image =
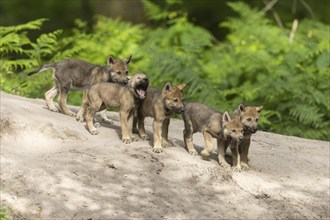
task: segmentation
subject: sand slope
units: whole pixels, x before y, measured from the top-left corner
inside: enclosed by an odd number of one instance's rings
[[[329,159],[330,143],[280,135],[259,131],[253,137],[250,154],[250,162],[251,170],[239,173],[221,168],[217,163],[215,154],[209,161],[203,160],[198,156],[190,156],[183,147],[182,136],[183,124],[182,120],[171,120],[169,138],[177,146],[165,149],[164,154],[154,154],[151,149],[151,142],[139,140],[128,145],[121,143],[120,136],[119,118],[117,113],[108,112],[108,116],[114,120],[114,125],[101,124],[99,136],[91,136],[82,123],[76,122],[75,118],[47,110],[43,100],[35,100],[1,93],[1,208],[17,219],[131,219],[135,218],[198,219],[323,219],[330,219],[330,182]],[[203,148],[203,137],[197,133],[194,137],[195,148],[199,151]],[[147,119],[146,124],[147,134],[152,134],[151,124],[153,120]],[[79,107],[72,107],[77,111]]]

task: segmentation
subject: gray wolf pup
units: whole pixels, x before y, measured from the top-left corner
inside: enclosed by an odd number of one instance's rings
[[[72,116],[77,115],[69,109],[66,104],[67,96],[70,90],[70,87],[73,86],[77,88],[83,88],[91,85],[98,82],[113,82],[126,84],[128,80],[128,66],[131,60],[131,56],[124,60],[116,59],[111,55],[107,60],[107,65],[103,67],[89,63],[85,61],[76,59],[66,59],[56,63],[51,63],[42,65],[39,69],[28,73],[29,76],[38,73],[42,72],[50,68],[54,69],[53,70],[53,77],[55,80],[55,84],[50,90],[45,93],[45,98],[48,108],[52,111],[58,112],[58,110],[55,106],[53,100],[55,96],[59,93],[58,101],[61,109],[64,114]]]
[[[161,91],[155,88],[150,87],[147,89],[146,96],[141,106],[138,107],[137,113],[138,129],[140,137],[144,140],[150,139],[145,132],[144,123],[144,117],[154,117],[153,126],[153,131],[154,141],[153,152],[158,153],[162,153],[162,146],[165,147],[172,146],[172,143],[168,139],[168,129],[170,121],[170,116],[174,113],[180,114],[184,111],[183,96],[182,90],[186,87],[186,84],[182,84],[176,87],[172,88],[171,83],[167,82]]]
[[[142,73],[139,73],[132,76],[129,80],[127,85],[121,85],[113,83],[109,83],[105,82],[94,84],[86,93],[88,101],[84,103],[87,110],[86,117],[86,121],[87,127],[90,133],[94,135],[98,134],[98,130],[94,127],[93,120],[95,113],[108,107],[119,108],[119,112],[121,125],[122,137],[122,141],[127,144],[132,142],[134,139],[132,132],[132,128],[133,118],[137,107],[145,97],[147,88],[149,83],[148,79],[146,75]]]
[[[249,168],[248,163],[249,157],[248,159],[248,154],[251,141],[251,138],[252,134],[256,133],[258,129],[257,128],[260,115],[263,108],[263,106],[251,106],[240,104],[234,114],[233,117],[239,118],[243,125],[244,129],[244,136],[243,140],[239,143],[239,150],[241,162],[241,166],[243,170],[248,170]],[[228,145],[230,143],[227,143],[227,147]]]
[[[238,118],[231,118],[227,111],[223,114],[203,104],[199,103],[189,103],[185,105],[185,110],[182,114],[185,128],[183,132],[185,145],[189,153],[193,155],[197,155],[197,151],[194,149],[193,142],[193,134],[197,132],[201,132],[203,134],[205,142],[205,149],[201,153],[202,156],[207,157],[212,153],[214,146],[213,148],[212,138],[217,138],[218,154],[219,164],[225,167],[228,167],[228,164],[225,160],[225,148],[226,140],[231,148],[233,157],[233,169],[239,171],[241,170],[240,164],[240,160],[238,150],[238,144],[243,138],[243,126]]]

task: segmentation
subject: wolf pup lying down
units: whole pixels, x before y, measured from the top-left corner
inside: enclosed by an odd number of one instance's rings
[[[220,166],[228,167],[228,164],[225,160],[225,145],[227,141],[232,151],[233,161],[233,169],[237,171],[241,170],[240,164],[240,160],[238,150],[238,146],[239,142],[243,139],[243,126],[239,118],[231,118],[227,111],[223,114],[203,104],[199,103],[189,103],[185,105],[185,110],[182,114],[185,128],[183,132],[184,136],[184,142],[187,149],[189,153],[193,155],[197,155],[197,151],[194,149],[193,142],[193,134],[197,132],[201,132],[203,134],[205,142],[205,149],[201,152],[202,156],[207,157],[212,153],[214,146],[213,148],[212,138],[216,138],[217,140],[218,151],[219,155],[218,156]]]
[[[98,130],[94,127],[93,120],[95,113],[108,107],[119,108],[119,112],[121,125],[122,137],[122,141],[127,144],[132,142],[134,139],[132,132],[133,117],[135,113],[137,107],[142,100],[145,99],[146,92],[148,85],[148,79],[146,75],[142,73],[139,73],[132,76],[129,80],[126,86],[113,83],[108,83],[104,82],[93,85],[87,92],[87,96],[88,102],[84,102],[84,108],[87,109],[86,117],[86,121],[87,127],[90,133],[94,135],[98,134]]]
[[[144,124],[144,117],[154,117],[153,125],[154,143],[153,152],[158,153],[162,153],[162,146],[165,147],[171,146],[172,144],[168,139],[168,129],[170,121],[170,117],[173,112],[179,114],[184,111],[183,99],[183,95],[182,90],[186,87],[185,83],[173,88],[169,82],[163,87],[163,91],[159,91],[158,89],[149,87],[147,90],[146,97],[142,104],[137,111],[138,129],[140,137],[145,140],[149,139],[145,131]]]
[[[241,104],[240,104],[235,112],[233,116],[239,118],[243,125],[244,129],[244,136],[243,140],[239,143],[239,150],[241,162],[241,166],[243,170],[249,170],[248,161],[249,160],[248,155],[251,139],[252,134],[256,133],[260,114],[263,108],[263,106],[249,106]],[[227,143],[227,148],[229,144],[230,143]]]
[[[66,59],[56,63],[45,64],[35,71],[28,73],[28,75],[31,75],[42,72],[50,68],[54,69],[53,70],[53,77],[55,80],[55,84],[50,90],[45,93],[45,98],[48,108],[52,111],[58,112],[58,110],[55,106],[53,100],[55,96],[59,93],[58,101],[61,109],[64,114],[72,116],[76,115],[74,112],[70,111],[66,104],[67,96],[70,90],[70,87],[73,86],[77,88],[83,88],[94,84],[98,82],[113,82],[126,84],[128,81],[128,66],[131,60],[131,56],[124,60],[117,60],[111,55],[107,60],[107,65],[103,67],[89,63],[85,61],[76,59]],[[85,92],[84,97],[85,99]]]

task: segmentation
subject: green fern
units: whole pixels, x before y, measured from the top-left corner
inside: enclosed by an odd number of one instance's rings
[[[40,29],[40,27],[44,22],[48,20],[49,19],[42,18],[40,19],[35,20],[24,24],[13,26],[1,26],[0,29],[0,36],[2,37],[14,32],[15,33],[20,32],[24,30],[36,30]]]

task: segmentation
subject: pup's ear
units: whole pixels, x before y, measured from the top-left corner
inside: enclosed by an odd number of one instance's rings
[[[242,104],[241,103],[238,107],[238,109],[240,112],[244,112],[245,110],[245,106]]]
[[[263,106],[257,106],[256,109],[258,113],[262,113],[261,112],[263,108]]]
[[[110,55],[107,60],[107,64],[109,65],[114,64],[115,60],[114,56],[112,55]]]
[[[177,86],[177,88],[178,88],[182,91],[187,85],[188,84],[184,83]]]
[[[167,82],[163,88],[162,93],[164,95],[165,95],[171,91],[172,89],[171,83],[169,82]]]
[[[231,119],[229,114],[226,110],[223,114],[223,115],[222,119],[223,123],[228,123]]]
[[[129,56],[129,57],[125,59],[126,64],[127,64],[128,66],[131,61],[132,55]]]

